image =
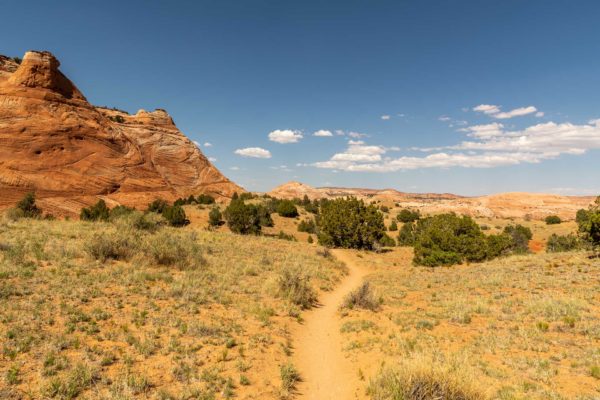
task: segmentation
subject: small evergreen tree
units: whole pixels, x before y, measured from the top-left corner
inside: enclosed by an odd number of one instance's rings
[[[419,220],[416,226],[414,252],[414,264],[433,267],[443,265],[457,264],[464,261],[475,262],[484,260],[487,256],[486,240],[477,223],[471,218],[467,216],[460,217],[453,213],[434,216]]]
[[[297,228],[299,232],[314,233],[312,234],[316,233],[316,227],[315,222],[311,219],[307,219],[309,220],[303,220],[299,223]]]
[[[222,222],[222,214],[218,207],[213,207],[209,213],[209,225],[213,227],[221,226]]]
[[[17,203],[16,208],[22,212],[22,216],[26,218],[38,218],[42,215],[42,210],[36,206],[36,197],[34,192],[29,192]]]
[[[206,194],[200,194],[197,198],[197,203],[200,204],[208,205],[213,204],[215,203],[215,199],[211,196]]]
[[[516,226],[510,225],[505,227],[503,233],[508,234],[511,238],[512,242],[511,251],[518,254],[526,253],[529,251],[528,242],[532,239],[533,235],[531,229],[528,228],[519,224],[515,225]]]
[[[398,228],[397,224],[395,220],[392,220],[392,221],[388,229],[390,231],[397,231],[398,229]]]
[[[97,203],[92,206],[88,208],[82,208],[80,214],[80,219],[84,221],[107,221],[110,215],[110,210],[107,206],[104,200],[100,199]]]
[[[277,212],[280,216],[290,218],[294,218],[298,216],[299,214],[297,209],[295,205],[292,201],[288,200],[281,200],[277,206]]]
[[[171,226],[177,227],[186,226],[189,222],[185,213],[184,209],[179,205],[167,206],[163,211],[162,215],[167,221]]]
[[[163,212],[169,205],[165,200],[159,199],[157,199],[148,205],[147,211],[162,214]]]
[[[419,211],[414,211],[407,209],[402,209],[397,216],[397,220],[400,222],[407,223],[416,221],[420,219],[420,215]]]
[[[350,197],[344,199],[340,198],[322,203],[319,221],[319,243],[326,246],[363,249],[373,249],[374,245],[380,241],[384,235],[385,227],[383,221],[383,215],[372,205],[365,205],[364,201]]]
[[[398,238],[398,246],[413,246],[415,242],[415,224],[411,222],[407,223],[404,223],[399,233]]]
[[[224,216],[228,226],[232,232],[242,234],[259,234],[261,231],[261,225],[257,207],[253,205],[247,205],[241,200],[237,199],[231,201],[227,208],[225,209]]]

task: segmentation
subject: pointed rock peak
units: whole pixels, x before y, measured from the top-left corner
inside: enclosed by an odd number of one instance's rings
[[[70,80],[59,71],[60,62],[49,51],[29,51],[25,55],[17,70],[9,77],[9,82],[14,85],[35,88],[46,89],[60,94],[66,98],[71,99],[78,99],[85,100],[85,98]]]

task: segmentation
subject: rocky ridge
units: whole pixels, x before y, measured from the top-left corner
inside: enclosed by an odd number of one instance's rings
[[[28,191],[35,191],[42,208],[56,215],[77,215],[81,207],[91,204],[101,197],[111,205],[121,204],[143,208],[156,197],[171,201],[179,197],[206,193],[222,199],[244,190],[228,179],[212,165],[193,142],[178,130],[169,114],[163,110],[148,111],[140,110],[134,115],[118,110],[92,106],[78,88],[59,70],[60,62],[49,52],[30,51],[26,53],[20,65],[8,57],[0,56],[0,209],[11,206]]]

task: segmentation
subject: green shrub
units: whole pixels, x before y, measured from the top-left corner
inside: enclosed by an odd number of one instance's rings
[[[361,286],[347,295],[342,303],[342,307],[350,309],[360,308],[369,310],[374,311],[378,310],[381,304],[381,299],[376,297],[373,292],[368,282],[364,282]]]
[[[585,218],[581,218],[579,222],[579,230],[582,240],[590,244],[592,248],[596,249],[600,248],[600,195],[596,200],[594,205],[589,208],[585,215]]]
[[[291,241],[297,241],[295,237],[293,235],[289,234],[287,234],[281,230],[280,231],[277,236],[278,239],[286,240]]]
[[[380,241],[384,235],[385,227],[383,221],[383,215],[372,205],[367,206],[364,202],[353,197],[342,199],[337,199],[322,203],[320,217],[318,222],[319,230],[319,243],[326,246],[363,249],[373,249],[374,245]]]
[[[413,246],[415,243],[415,224],[411,222],[407,222],[409,223],[404,223],[401,229],[398,236],[398,246]]]
[[[487,250],[485,237],[473,219],[467,216],[460,217],[453,213],[434,216],[419,220],[416,227],[414,248],[415,252],[414,261],[415,265],[436,266],[458,264],[464,261],[475,262],[484,260],[487,256]]]
[[[392,247],[396,246],[396,241],[391,237],[385,233],[384,233],[382,237],[380,238],[378,242],[379,244],[380,245],[384,247]]]
[[[266,206],[260,204],[258,205],[254,205],[252,206],[256,208],[258,217],[259,218],[259,222],[262,227],[273,227],[274,223],[269,210]]]
[[[312,233],[312,234],[316,233],[316,225],[314,221],[315,220],[309,219],[307,220],[302,220],[298,225],[298,231],[301,232]]]
[[[238,200],[232,200],[226,209],[225,208],[224,216],[228,226],[232,232],[242,234],[259,234],[261,231],[261,225],[257,206],[246,204],[241,200],[237,199]]]
[[[314,241],[313,237],[309,235],[307,241],[310,245],[311,244],[315,242]]]
[[[219,208],[217,207],[213,207],[209,213],[209,225],[213,227],[221,226],[222,222],[222,214]]]
[[[486,237],[487,258],[492,259],[498,257],[507,255],[511,253],[514,246],[513,238],[507,233],[501,233],[503,234],[491,235]]]
[[[389,227],[388,228],[389,231],[397,231],[398,229],[398,228],[397,224],[395,220],[392,220],[392,221]]]
[[[546,252],[563,252],[575,250],[579,248],[579,242],[578,237],[572,234],[563,235],[552,234],[548,239],[546,247]]]
[[[305,309],[312,307],[316,300],[316,294],[310,283],[309,277],[303,273],[299,267],[284,267],[279,275],[277,280],[279,296],[286,299],[292,303],[297,305]]]
[[[402,209],[397,216],[397,220],[400,222],[407,223],[413,222],[418,220],[421,218],[420,215],[419,211],[414,211],[407,209]]]
[[[148,205],[147,211],[162,214],[163,212],[169,205],[165,200],[159,199],[157,199]]]
[[[80,214],[80,219],[84,221],[107,221],[110,215],[110,210],[107,206],[104,200],[100,199],[96,204],[88,208],[82,208]]]
[[[590,210],[582,209],[581,209],[577,211],[576,216],[576,222],[578,225],[580,227],[588,222],[590,218],[591,212]]]
[[[130,214],[134,212],[136,208],[128,207],[123,205],[119,205],[109,210],[109,218],[111,221],[122,217]]]
[[[389,213],[389,207],[383,205],[381,206],[380,207],[380,211],[384,213]]]
[[[511,252],[521,254],[529,252],[528,242],[532,239],[533,235],[531,229],[528,228],[519,224],[515,225],[509,225],[504,228],[503,233],[507,234],[511,237],[512,241]]]
[[[18,202],[15,209],[20,210],[24,218],[38,218],[42,215],[42,210],[36,206],[36,197],[34,192],[30,192],[25,195],[23,199]]]
[[[215,203],[215,199],[211,196],[206,194],[200,194],[197,198],[196,202],[199,204],[209,205]]]
[[[167,221],[171,226],[178,227],[184,226],[189,224],[189,220],[188,220],[184,210],[181,206],[177,205],[167,207],[163,210],[162,215]]]
[[[299,214],[297,209],[293,202],[289,200],[281,200],[277,206],[277,212],[280,216],[290,218],[294,218],[298,216]]]
[[[550,215],[552,216],[547,216],[545,219],[545,223],[548,225],[559,224],[562,222],[560,217],[559,217],[555,215]]]

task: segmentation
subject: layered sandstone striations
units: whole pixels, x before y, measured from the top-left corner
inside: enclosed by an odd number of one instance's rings
[[[112,205],[121,204],[142,208],[154,198],[173,200],[178,197],[205,193],[220,197],[230,197],[234,192],[243,190],[220,173],[191,141],[177,129],[171,117],[163,110],[148,112],[141,109],[135,116],[121,111],[92,106],[73,83],[59,71],[59,61],[50,52],[27,52],[20,65],[5,57],[0,57],[0,207],[5,208],[12,205],[28,191],[35,191],[43,208],[57,215],[78,214],[81,207],[103,198]]]

